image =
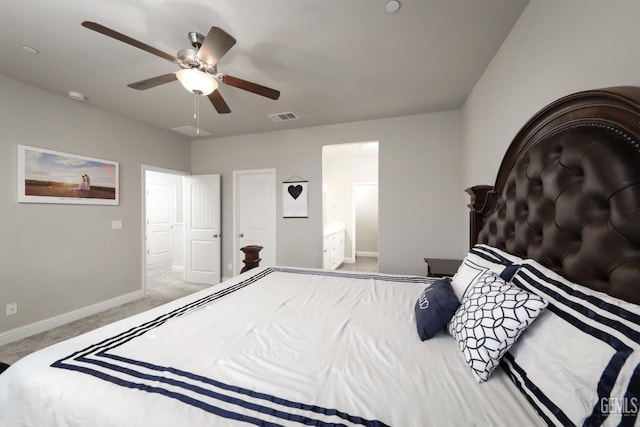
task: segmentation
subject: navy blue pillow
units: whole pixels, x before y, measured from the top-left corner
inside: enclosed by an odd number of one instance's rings
[[[518,270],[519,270],[520,266],[519,264],[510,264],[501,272],[499,276],[505,281],[507,282],[511,281],[511,280]]]
[[[453,316],[459,306],[459,302],[453,291],[450,278],[444,278],[433,283],[423,291],[415,305],[415,315],[418,334],[423,341],[431,338],[445,327]]]

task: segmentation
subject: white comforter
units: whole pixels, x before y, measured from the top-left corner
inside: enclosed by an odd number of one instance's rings
[[[520,426],[541,425],[541,420],[501,370],[497,370],[488,382],[479,385],[470,374],[452,338],[444,333],[422,343],[415,329],[414,304],[428,279],[417,277],[353,274],[298,269],[270,268],[256,269],[214,287],[53,346],[26,357],[0,375],[0,426],[208,426],[253,424],[260,425],[335,425],[454,426]]]

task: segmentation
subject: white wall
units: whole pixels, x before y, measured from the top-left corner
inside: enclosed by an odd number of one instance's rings
[[[509,35],[468,98],[463,108],[465,185],[494,184],[497,170],[508,145],[517,132],[532,115],[549,103],[563,96],[583,90],[625,85],[640,86],[640,54],[638,50],[640,5],[638,0],[603,1],[599,0],[532,0]]]
[[[281,194],[278,190],[277,250],[276,263],[283,265],[320,268],[322,259],[322,147],[329,144],[348,143],[356,141],[379,141],[379,218],[380,224],[379,247],[379,268],[381,272],[424,274],[423,257],[460,257],[466,252],[465,231],[467,227],[466,208],[460,194],[464,194],[460,161],[461,155],[461,117],[459,111],[444,112],[292,130],[191,141],[192,173],[222,173],[223,275],[230,276],[231,272],[226,269],[228,263],[232,261],[232,170],[276,168],[278,183],[296,174],[309,181],[309,219],[282,219]]]
[[[0,76],[0,197],[2,201],[0,212],[0,333],[64,314],[142,290],[142,163],[170,169],[189,171],[189,143],[180,138],[105,112],[84,104]],[[120,206],[33,204],[17,203],[17,144],[27,145],[120,162]],[[12,302],[18,302],[18,315],[4,317],[4,306]],[[111,220],[123,220],[123,230],[111,230]]]

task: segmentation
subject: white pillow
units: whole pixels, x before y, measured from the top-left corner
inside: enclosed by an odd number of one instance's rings
[[[537,294],[549,302],[548,308],[522,338],[504,356],[502,365],[510,377],[549,425],[601,425],[633,425],[639,423],[640,399],[640,306],[625,302],[571,282],[532,260],[526,260],[513,278],[513,283],[524,289]]]
[[[506,282],[492,272],[488,271],[483,273],[469,286],[464,294],[460,305],[448,325],[448,331],[455,338],[472,373],[478,382],[485,382],[497,366],[505,353],[525,330],[545,308],[547,304],[543,299]]]
[[[490,246],[482,244],[475,244],[466,256],[452,279],[452,286],[457,299],[461,300],[464,293],[469,286],[487,271],[492,272],[498,275],[502,274],[507,267],[520,264],[523,260],[520,258]],[[505,281],[509,281],[511,277],[504,277]]]

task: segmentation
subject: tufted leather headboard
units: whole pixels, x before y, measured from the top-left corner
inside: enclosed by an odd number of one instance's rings
[[[466,190],[471,196],[470,232],[472,244],[485,243],[521,257],[534,259],[572,281],[640,305],[640,87],[617,87],[572,94],[549,105],[536,114],[518,133],[505,154],[494,186],[476,186]]]

